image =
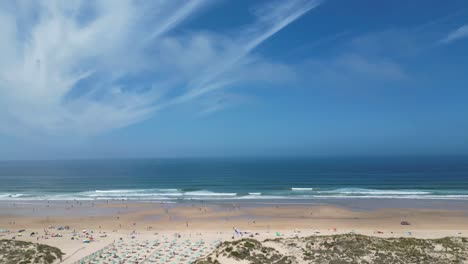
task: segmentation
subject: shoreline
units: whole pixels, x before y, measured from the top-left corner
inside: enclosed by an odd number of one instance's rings
[[[464,189],[455,190],[399,189],[372,189],[348,187],[340,188],[293,188],[278,190],[247,192],[239,192],[235,190],[226,190],[226,192],[220,192],[201,189],[196,190],[172,189],[122,189],[81,191],[65,193],[56,193],[0,192],[0,201],[8,201],[12,202],[19,201],[93,201],[119,200],[176,203],[200,201],[210,202],[249,202],[272,201],[281,203],[290,202],[299,202],[345,200],[402,200],[415,201],[419,200],[428,201],[432,200],[437,201],[468,201],[468,192]]]
[[[374,211],[382,209],[399,209],[430,210],[466,211],[468,217],[468,203],[463,200],[435,199],[409,199],[405,198],[401,199],[391,198],[329,198],[327,199],[287,199],[233,200],[183,200],[179,201],[141,200],[127,200],[123,199],[101,200],[0,200],[0,216],[7,214],[23,216],[53,215],[62,215],[64,210],[69,214],[81,214],[89,216],[109,215],[119,213],[128,213],[150,205],[161,206],[166,208],[187,207],[210,207],[215,209],[230,208],[235,207],[252,208],[273,207],[277,206],[288,207],[304,207],[323,206],[336,207],[359,212]]]

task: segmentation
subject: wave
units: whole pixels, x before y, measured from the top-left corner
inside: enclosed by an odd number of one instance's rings
[[[336,199],[359,198],[431,199],[443,199],[468,200],[468,191],[441,190],[383,189],[349,188],[300,188],[294,187],[289,190],[273,190],[258,192],[239,193],[233,192],[217,192],[209,190],[188,190],[171,188],[165,189],[121,189],[99,190],[64,193],[50,193],[32,192],[14,193],[10,192],[0,193],[0,200],[134,200],[163,201],[204,200],[262,200],[269,199],[273,200],[292,199]]]
[[[357,195],[361,194],[362,195],[417,195],[421,195],[430,194],[433,192],[421,190],[380,190],[374,189],[352,188],[339,188],[341,189],[327,190],[317,191],[317,193],[324,194],[328,193],[330,194]]]
[[[236,200],[278,200],[291,199],[295,199],[294,197],[290,196],[269,195],[252,195],[248,194],[250,195],[236,197]]]
[[[189,196],[225,196],[235,196],[238,194],[236,193],[218,193],[210,191],[202,190],[198,191],[185,192],[184,195]]]
[[[133,190],[98,190],[90,192],[83,192],[79,193],[79,197],[89,197],[99,199],[118,199],[141,200],[156,200],[185,199],[207,199],[214,198],[235,197],[238,193],[230,193],[214,192],[206,190],[187,191],[183,191],[179,189],[137,189]]]
[[[164,196],[181,196],[184,194],[176,189],[166,189],[161,191],[160,189],[137,189],[133,190],[108,190],[104,191],[100,190],[84,192],[78,193],[79,196],[90,197],[141,197]]]
[[[313,188],[308,188],[296,187],[292,187],[291,190],[294,191],[311,191],[315,189]]]
[[[18,198],[26,196],[23,194],[17,193],[19,194],[4,193],[2,194],[0,194],[0,198]]]
[[[96,190],[93,192],[98,193],[102,193],[106,194],[113,193],[120,193],[118,194],[127,193],[155,193],[159,192],[166,193],[176,192],[180,192],[180,190],[178,189],[117,189],[115,190]]]
[[[331,195],[324,195],[322,196],[318,195],[313,197],[313,198],[318,199],[347,199],[351,198],[356,199],[403,199],[426,200],[468,200],[468,195],[402,195],[398,196],[392,195],[367,195],[353,196]]]

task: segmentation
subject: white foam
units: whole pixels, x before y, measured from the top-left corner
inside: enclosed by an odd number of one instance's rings
[[[418,190],[379,190],[373,189],[351,188],[341,188],[341,189],[318,191],[316,192],[319,193],[324,194],[328,193],[332,194],[353,195],[360,195],[358,194],[367,195],[421,195],[427,195],[432,193],[428,191]]]
[[[406,199],[463,200],[468,200],[468,193],[461,191],[449,191],[439,190],[435,191],[402,189],[398,190],[386,190],[355,188],[322,189],[306,188],[295,188],[290,191],[255,192],[251,192],[246,195],[239,195],[233,192],[217,192],[205,190],[192,191],[184,192],[178,189],[130,189],[100,190],[70,193],[0,193],[0,200],[13,200],[17,201],[24,200],[111,200],[167,201],[188,200],[234,200],[239,199],[246,200],[250,199],[255,200],[282,199],[338,199],[371,198]]]
[[[96,190],[95,193],[149,193],[164,192],[162,193],[171,192],[178,192],[181,190],[177,189],[117,189],[113,190]]]
[[[255,200],[265,200],[272,199],[270,200],[277,199],[294,199],[294,197],[292,196],[284,196],[266,195],[249,195],[245,196],[241,196],[234,198],[237,200],[246,200],[250,199]]]
[[[197,191],[185,192],[184,195],[189,196],[237,196],[237,193],[219,193],[210,191],[202,190],[201,191]]]
[[[158,199],[171,198],[184,196],[178,189],[133,189],[117,189],[115,190],[100,190],[84,192],[80,192],[75,196],[102,200],[105,199]]]
[[[2,193],[4,194],[0,194],[0,198],[17,198],[25,196],[24,194],[18,194],[6,193]]]
[[[468,195],[401,195],[397,196],[391,195],[362,195],[352,196],[332,195],[316,195],[310,198],[321,199],[394,199],[429,200],[468,200]]]
[[[294,187],[290,189],[293,191],[311,191],[315,189],[313,188],[306,188],[298,187]]]

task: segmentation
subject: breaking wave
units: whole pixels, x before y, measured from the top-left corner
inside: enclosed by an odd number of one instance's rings
[[[286,190],[273,190],[258,192],[253,191],[244,193],[230,192],[218,192],[207,190],[160,189],[121,189],[99,190],[64,193],[0,193],[0,200],[150,200],[159,200],[163,201],[168,200],[178,201],[189,200],[262,200],[269,199],[273,200],[290,199],[335,199],[358,198],[379,198],[412,199],[443,199],[468,200],[468,191],[432,190],[414,190],[400,189],[396,190],[384,189],[348,188],[338,188],[334,189],[318,188],[306,188],[294,187]]]

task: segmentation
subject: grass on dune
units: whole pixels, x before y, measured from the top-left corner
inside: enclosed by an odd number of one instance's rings
[[[221,264],[227,260],[240,261],[244,263],[265,264],[273,263],[277,264],[310,263],[328,263],[332,264],[351,263],[367,264],[376,263],[394,263],[398,264],[417,263],[443,264],[450,263],[468,263],[468,239],[459,237],[448,237],[440,239],[394,238],[382,238],[351,234],[323,236],[315,236],[296,238],[279,238],[266,240],[262,242],[252,239],[246,239],[225,242],[221,244],[209,255],[194,263],[199,264]]]
[[[64,253],[60,249],[46,245],[28,242],[12,240],[0,240],[0,263],[11,264],[49,264],[53,263],[58,260],[62,259]]]

